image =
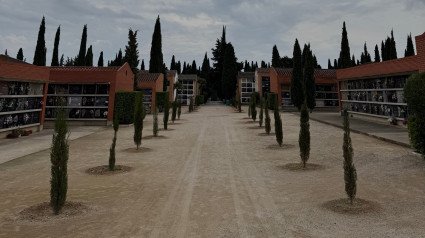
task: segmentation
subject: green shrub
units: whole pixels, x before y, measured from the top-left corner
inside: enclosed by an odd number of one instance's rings
[[[278,102],[278,95],[275,93],[268,93],[266,94],[267,100],[267,105],[268,109],[269,109],[273,110],[275,106]]]
[[[156,92],[155,97],[155,106],[157,107],[159,112],[162,112],[164,108],[166,102],[167,103],[169,100],[169,92]]]
[[[265,130],[267,134],[270,134],[271,128],[271,120],[268,109],[269,108],[265,107]]]
[[[308,161],[310,154],[310,135],[309,118],[309,114],[306,102],[303,102],[305,103],[301,106],[300,117],[300,126],[299,141],[300,155],[302,163],[304,168],[306,167],[306,162]]]
[[[419,116],[418,114],[413,114],[415,115],[411,115],[408,119],[408,132],[410,140],[410,142],[413,148],[414,148],[420,153],[424,156],[425,156],[425,122],[424,118]]]
[[[125,91],[119,91],[121,92],[116,92],[115,97],[114,109],[114,113],[118,113],[119,117],[119,123],[122,124],[131,124],[134,122],[134,118],[135,102],[139,101],[143,97],[143,93],[140,91],[129,92]]]
[[[164,106],[164,113],[163,118],[164,130],[167,130],[169,117],[169,111],[170,107],[169,106],[170,104],[168,100],[167,100]]]
[[[135,102],[136,104],[134,114],[134,136],[133,138],[136,145],[137,151],[141,145],[142,140],[143,122],[143,103],[141,99],[139,97],[139,100]]]

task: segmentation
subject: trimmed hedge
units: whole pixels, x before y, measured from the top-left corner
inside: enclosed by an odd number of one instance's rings
[[[114,109],[114,113],[118,113],[119,119],[119,123],[122,124],[131,124],[134,122],[134,118],[135,102],[139,100],[143,97],[143,93],[140,91],[131,91],[133,92],[125,91],[119,91],[121,92],[116,92],[115,97]]]
[[[162,112],[165,105],[165,103],[169,101],[169,92],[156,92],[155,97],[155,105],[159,112]]]
[[[265,94],[267,95],[267,107],[272,110],[274,110],[275,106],[277,103],[278,99],[278,95],[275,93],[269,93]]]

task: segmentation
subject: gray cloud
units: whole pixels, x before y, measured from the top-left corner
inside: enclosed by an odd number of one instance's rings
[[[281,54],[291,56],[293,44],[297,37],[302,44],[310,42],[320,64],[326,67],[328,58],[335,59],[339,53],[342,22],[346,20],[351,50],[358,59],[366,41],[369,51],[373,52],[374,45],[379,43],[394,29],[399,57],[403,54],[406,43],[406,36],[411,32],[413,36],[421,34],[425,31],[423,24],[425,17],[425,0],[361,0],[357,1],[343,0],[302,1],[296,0],[237,0],[233,1],[223,0],[146,0],[142,1],[132,0],[121,1],[103,0],[72,0],[68,1],[52,0],[39,1],[21,0],[0,0],[0,53],[7,49],[10,55],[15,56],[21,46],[28,63],[32,61],[39,26],[42,16],[46,16],[46,44],[48,49],[47,62],[50,63],[54,37],[57,27],[61,25],[60,52],[70,57],[77,55],[79,47],[83,25],[88,24],[88,43],[93,45],[96,63],[100,51],[104,51],[105,60],[112,60],[118,50],[126,46],[128,29],[140,30],[138,36],[140,56],[148,64],[152,34],[156,17],[160,14],[163,40],[164,61],[168,66],[174,53],[177,60],[191,62],[195,59],[199,66],[206,51],[211,58],[211,51],[217,38],[221,36],[222,25],[227,25],[227,40],[233,43],[239,60],[270,61],[272,48],[275,43]]]

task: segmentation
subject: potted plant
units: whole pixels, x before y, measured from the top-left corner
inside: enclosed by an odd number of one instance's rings
[[[21,136],[21,132],[22,130],[18,128],[19,129],[13,129],[10,134],[7,135],[7,138],[10,139],[15,139],[20,137]]]

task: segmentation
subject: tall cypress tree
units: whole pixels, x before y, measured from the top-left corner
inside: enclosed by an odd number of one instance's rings
[[[35,50],[34,58],[33,63],[35,65],[41,66],[45,66],[46,64],[46,55],[45,36],[45,17],[43,16],[40,26],[38,34],[38,38]]]
[[[60,59],[59,66],[64,66],[64,54],[62,54]]]
[[[334,67],[335,69],[339,69],[339,67],[337,59],[334,59]]]
[[[98,63],[98,67],[103,67],[104,66],[103,51],[101,51],[99,56]]]
[[[79,53],[75,62],[75,66],[84,66],[86,62],[85,59],[86,54],[87,36],[87,25],[84,25],[83,30],[82,36],[81,40]]]
[[[381,41],[381,53],[382,61],[386,61],[387,59],[387,57],[385,45],[384,41]]]
[[[222,98],[222,85],[223,67],[226,50],[227,45],[226,38],[226,28],[227,27],[223,26],[222,34],[221,38],[216,40],[216,43],[215,48],[212,49],[212,56],[213,54],[212,60],[214,61],[213,65],[214,69],[214,72],[213,77],[211,77],[209,82],[207,82],[209,88],[216,92],[220,98],[221,96]]]
[[[131,29],[129,29],[128,38],[128,44],[125,49],[125,51],[124,62],[128,63],[134,75],[133,84],[135,90],[137,86],[137,84],[138,66],[140,61],[139,60],[139,55],[137,39],[137,35],[138,31],[134,31]]]
[[[341,44],[340,59],[340,63],[338,64],[339,68],[344,69],[342,68],[347,68],[352,66],[352,63],[350,59],[350,50],[347,32],[345,22],[343,24],[342,37]]]
[[[145,66],[144,61],[142,58],[141,69],[141,70],[145,70]]]
[[[85,66],[93,66],[93,54],[92,45],[90,45],[89,49],[88,47],[87,53],[85,57]]]
[[[23,61],[24,57],[23,55],[23,51],[22,48],[20,48],[17,54],[17,57],[15,57],[19,60]]]
[[[291,90],[291,100],[294,105],[300,110],[301,106],[304,101],[305,96],[304,93],[303,78],[302,59],[302,55],[300,47],[297,38],[294,45],[293,56],[293,66],[294,64],[293,71],[291,77],[290,92]]]
[[[175,57],[173,54],[170,66],[170,70],[176,70],[176,66]]]
[[[5,51],[5,55],[8,56],[7,49]]]
[[[375,55],[374,62],[380,62],[381,61],[379,51],[378,45],[376,43],[375,48]]]
[[[371,62],[371,57],[367,49],[367,46],[365,41],[364,46],[364,52],[362,52],[360,62],[361,64],[365,64]]]
[[[237,66],[237,59],[235,55],[234,49],[231,43],[227,43],[229,44],[226,47],[226,51],[224,60],[223,64],[222,81],[222,88],[223,98],[227,99],[231,99],[234,95],[236,90],[236,86]]]
[[[207,56],[207,52],[206,51],[204,58],[201,69],[201,77],[206,79],[207,81],[207,86],[208,88],[208,84],[210,73],[210,64],[209,60]]]
[[[314,76],[314,66],[313,55],[311,50],[309,46],[305,45],[304,49],[305,53],[303,74],[303,78],[305,91],[305,98],[307,105],[311,112],[312,111],[316,105],[315,98],[316,92],[316,88]]]
[[[396,59],[398,58],[397,55],[396,45],[393,33],[393,30],[391,30],[390,47],[390,53],[391,61],[392,59]]]
[[[332,67],[330,59],[328,59],[328,69],[333,69],[333,67]]]
[[[283,67],[282,64],[281,58],[280,56],[276,45],[273,46],[272,55],[272,67],[279,68]]]
[[[412,56],[414,56],[415,55],[413,43],[411,35],[411,32],[410,35],[407,36],[407,44],[405,52],[405,57]]]
[[[59,26],[56,32],[54,43],[53,55],[52,56],[51,66],[59,66],[59,50],[60,32],[60,26]]]
[[[151,73],[163,73],[165,76],[165,69],[163,60],[162,47],[161,25],[159,15],[158,17],[155,24],[154,31],[152,37],[151,50],[150,54],[149,71]],[[167,81],[165,77],[164,76],[163,87],[163,91],[166,91]]]

